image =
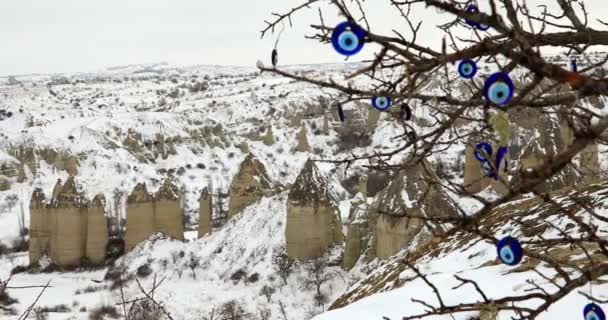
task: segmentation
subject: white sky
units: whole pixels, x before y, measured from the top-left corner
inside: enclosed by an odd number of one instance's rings
[[[258,58],[268,63],[270,52],[276,39],[274,34],[261,40],[259,31],[264,27],[264,20],[271,19],[271,12],[284,12],[305,0],[66,0],[0,0],[0,75],[12,75],[32,73],[91,71],[111,66],[139,63],[166,62],[179,65],[209,64],[254,66]],[[330,45],[323,45],[313,40],[304,39],[304,35],[312,35],[311,23],[319,23],[317,7],[294,16],[294,30],[287,26],[279,44],[279,59],[281,64],[294,64],[336,62],[343,61],[342,57],[333,51]],[[392,29],[398,30],[407,37],[409,33],[406,25],[386,0],[367,0],[366,4],[373,32],[390,34]],[[420,36],[430,46],[439,46],[442,34],[434,27],[446,15],[438,16],[433,9],[419,11],[425,22]],[[588,0],[593,15],[600,18],[608,16],[608,3],[604,0]],[[325,21],[330,27],[341,21],[334,10],[325,10],[324,15]],[[369,46],[356,59],[370,58],[377,48]],[[546,3],[555,0],[530,0]],[[462,37],[470,36],[465,30]]]

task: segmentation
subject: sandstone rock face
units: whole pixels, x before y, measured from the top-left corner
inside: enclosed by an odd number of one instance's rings
[[[599,150],[597,144],[591,144],[584,149],[580,154],[580,166],[579,170],[583,176],[583,182],[596,182],[600,180]]]
[[[370,233],[368,220],[367,203],[362,197],[353,201],[349,215],[349,220],[344,252],[343,267],[346,270],[350,270],[356,263],[369,244],[369,237]]]
[[[7,177],[0,176],[0,191],[6,191],[11,189],[12,181],[6,178]]]
[[[519,163],[521,170],[537,169],[546,161],[554,157],[568,145],[570,139],[567,133],[562,136],[563,129],[563,124],[561,124],[555,119],[543,114],[538,121],[538,128],[535,132],[535,136],[531,138],[522,150]],[[578,178],[576,169],[570,164],[552,178],[537,187],[536,191],[545,192],[557,190],[566,186],[572,186]]]
[[[78,190],[73,177],[70,177],[63,186],[61,190],[51,204],[52,228],[51,235],[50,256],[53,261],[61,266],[68,266],[79,265],[82,261],[86,250],[88,202],[82,193]]]
[[[465,191],[472,194],[480,192],[487,187],[488,183],[488,179],[484,175],[482,171],[482,167],[480,162],[476,159],[474,154],[475,150],[474,146],[468,144],[465,149],[464,187]]]
[[[329,190],[327,182],[321,175],[312,161],[308,160],[291,188],[288,196],[286,233],[287,253],[289,257],[301,260],[308,260],[320,257],[333,245],[343,243],[343,238],[341,227],[341,223],[337,207],[337,197]]]
[[[154,207],[154,198],[152,194],[148,192],[145,184],[139,183],[134,189],[127,199],[127,210],[125,244],[125,249],[126,251],[130,250],[138,244],[146,239],[155,232]]]
[[[86,239],[86,253],[85,255],[89,262],[96,264],[100,264],[105,261],[106,251],[106,246],[108,242],[108,234],[107,221],[104,208],[106,203],[104,195],[97,195],[92,201],[88,211]]]
[[[211,225],[212,203],[212,199],[206,187],[201,194],[199,201],[200,206],[199,209],[199,217],[198,234],[198,238],[202,238],[203,236],[211,233],[212,231]]]
[[[368,131],[369,129],[372,134],[374,132],[376,128],[381,115],[380,111],[372,107],[368,107],[368,116],[366,120],[366,124]]]
[[[234,216],[246,207],[261,199],[265,193],[271,189],[271,183],[263,164],[250,153],[241,164],[239,171],[233,180],[230,187],[229,213],[230,217]]]
[[[324,117],[323,115],[323,122],[322,131],[323,135],[329,135],[330,127],[329,120],[326,114]]]
[[[266,134],[264,135],[262,139],[263,143],[267,146],[270,146],[274,144],[274,138],[272,130],[272,127],[269,126],[266,130]]]
[[[49,255],[50,251],[50,237],[51,233],[50,226],[50,218],[46,206],[46,200],[42,190],[38,188],[33,193],[30,200],[30,235],[29,252],[30,264],[36,263],[44,255]]]
[[[179,207],[179,189],[173,183],[172,179],[167,179],[163,184],[159,190],[154,196],[154,210],[155,232],[161,232],[168,236],[178,240],[183,241],[184,229],[183,209]]]
[[[305,126],[302,126],[300,131],[297,135],[297,139],[298,143],[296,147],[296,151],[301,152],[310,152],[310,146],[307,139],[307,132]]]
[[[457,215],[457,209],[452,201],[438,185],[433,183],[438,180],[429,163],[424,160],[399,172],[386,188],[379,193],[371,207],[370,215],[375,215],[375,246],[376,256],[382,259],[392,256],[412,243],[416,237],[428,235],[422,232],[424,225],[422,219],[407,217],[407,215],[430,217],[447,217]],[[430,227],[437,231],[442,229],[441,224],[431,223]]]
[[[18,160],[6,155],[0,152],[0,177],[5,177],[10,179],[14,178],[18,178],[21,180],[23,177],[23,171],[22,164]]]

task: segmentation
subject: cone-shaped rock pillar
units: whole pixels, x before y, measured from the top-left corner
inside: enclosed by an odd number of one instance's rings
[[[100,264],[105,261],[106,251],[106,246],[108,242],[108,234],[107,221],[104,208],[106,203],[104,195],[99,194],[92,200],[88,211],[86,241],[86,257],[88,261],[94,264]]]
[[[184,240],[184,227],[183,210],[179,206],[179,188],[175,185],[171,179],[166,179],[159,190],[154,196],[153,206],[154,212],[155,232],[161,232],[168,236],[178,240]]]
[[[290,190],[288,197],[286,234],[287,252],[289,257],[302,260],[308,260],[320,257],[333,245],[343,243],[340,218],[337,207],[338,202],[337,198],[329,189],[328,183],[322,176],[313,162],[308,160]]]
[[[233,180],[230,187],[229,213],[230,217],[234,216],[246,207],[261,199],[267,191],[271,190],[271,183],[263,164],[250,153],[241,164],[239,171]]]
[[[63,186],[51,205],[50,212],[52,216],[50,254],[51,259],[60,266],[72,266],[79,265],[85,256],[86,246],[86,241],[88,206],[88,201],[78,189],[75,182],[74,178],[70,177]]]
[[[155,232],[154,209],[154,198],[152,194],[148,192],[145,184],[139,183],[134,189],[127,199],[127,210],[125,244],[125,250],[130,250],[138,244],[146,239]]]
[[[202,192],[199,199],[199,215],[198,234],[198,238],[200,238],[207,234],[210,234],[212,230],[211,225],[212,203],[212,199],[206,187]]]
[[[48,255],[50,251],[50,220],[46,205],[46,199],[41,189],[37,188],[33,193],[30,200],[30,235],[29,252],[30,264],[36,263],[44,255]]]
[[[409,164],[405,169],[400,171],[387,187],[378,194],[371,208],[370,215],[376,216],[375,241],[375,251],[378,258],[384,259],[393,255],[409,245],[421,232],[425,225],[424,220],[411,216],[432,217],[446,217],[458,215],[457,209],[455,205],[445,192],[437,184],[438,179],[427,161],[423,160],[414,165]],[[429,226],[437,231],[442,229],[441,224],[429,222]]]

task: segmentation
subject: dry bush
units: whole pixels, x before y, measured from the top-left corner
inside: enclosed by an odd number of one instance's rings
[[[90,311],[89,316],[89,320],[103,320],[107,317],[114,319],[116,319],[120,318],[120,315],[117,308],[113,306],[107,305],[104,305],[97,307]]]

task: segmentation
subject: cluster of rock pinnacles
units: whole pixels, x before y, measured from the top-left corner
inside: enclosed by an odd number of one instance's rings
[[[345,240],[338,208],[339,199],[313,161],[308,160],[294,182],[289,187],[286,211],[287,217],[285,232],[287,252],[290,257],[301,260],[313,259],[324,255],[332,246],[345,245],[344,268],[350,268],[360,259],[386,258],[396,253],[408,244],[422,229],[422,222],[404,217],[405,213],[433,214],[440,211],[442,215],[456,213],[455,208],[445,193],[427,179],[437,179],[426,160],[390,179],[386,177],[382,188],[375,187],[377,195],[372,206],[363,205],[364,201],[355,202],[348,219],[348,234]],[[111,236],[111,224],[106,212],[106,199],[102,194],[87,200],[84,192],[79,189],[76,178],[70,177],[64,184],[58,181],[49,199],[39,188],[33,192],[30,203],[30,263],[37,263],[44,255],[59,266],[74,266],[84,263],[103,264],[108,256],[108,243],[116,236]],[[184,210],[181,206],[180,191],[169,177],[155,193],[149,193],[144,183],[137,184],[127,199],[125,231],[119,235],[127,252],[158,231],[177,240],[184,240]],[[230,187],[229,216],[232,218],[244,209],[264,197],[271,196],[282,190],[274,187],[263,164],[250,153],[243,162]],[[200,238],[212,232],[212,196],[206,187],[200,194],[198,233]],[[360,199],[366,198],[367,182],[361,181],[357,189]],[[398,208],[388,208],[387,203],[398,203]],[[404,196],[402,190],[406,190],[408,195]]]

